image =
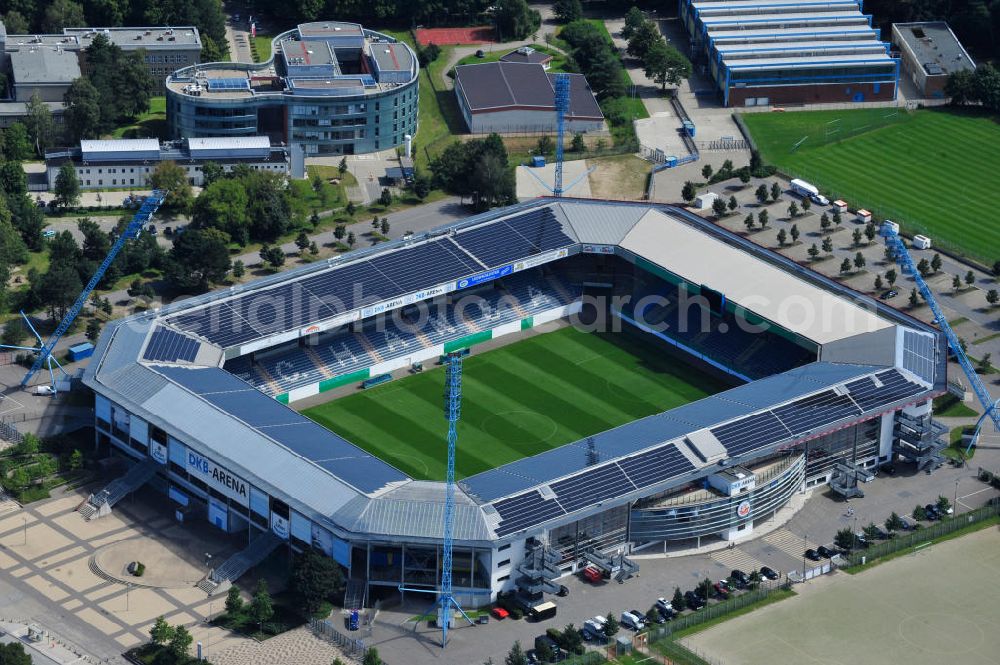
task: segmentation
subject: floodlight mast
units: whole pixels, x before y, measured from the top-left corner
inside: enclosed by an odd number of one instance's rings
[[[457,423],[460,417],[462,382],[462,352],[451,352],[445,358],[446,373],[445,386],[445,416],[449,424],[447,439],[446,497],[444,514],[442,566],[440,588],[436,591],[421,589],[400,587],[400,591],[414,591],[422,593],[436,593],[438,597],[433,604],[439,613],[437,618],[442,631],[442,648],[447,647],[447,636],[450,625],[452,608],[456,609],[471,626],[475,624],[453,596],[453,548],[455,501],[455,461],[457,442]]]
[[[913,261],[897,232],[887,225],[883,227],[887,245],[891,248],[896,259],[906,272],[912,274],[918,289],[934,315],[937,323],[945,334],[950,348],[969,382],[984,411],[977,424],[966,452],[968,452],[976,443],[986,417],[992,418],[996,430],[1000,431],[1000,400],[994,401],[963,349],[960,341],[948,322],[946,317]]]

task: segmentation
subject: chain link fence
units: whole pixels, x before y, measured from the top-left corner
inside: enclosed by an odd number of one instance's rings
[[[706,605],[703,609],[676,618],[668,623],[654,627],[649,630],[649,643],[654,643],[671,638],[673,634],[732,613],[764,601],[774,593],[789,589],[791,585],[788,580],[779,580],[771,581],[763,580],[758,587],[739,594],[718,603]]]
[[[363,654],[366,648],[364,640],[350,637],[342,633],[328,620],[311,619],[309,623],[310,629],[316,636],[331,642],[339,646],[350,654]]]
[[[915,551],[930,544],[933,540],[978,523],[1000,516],[1000,502],[993,500],[991,504],[933,524],[929,526],[883,541],[871,545],[866,549],[852,552],[845,557],[851,566],[857,566],[872,562],[895,553],[911,549]]]
[[[15,425],[5,418],[0,421],[0,439],[8,441],[16,445],[20,444],[23,440],[23,435],[18,430]]]

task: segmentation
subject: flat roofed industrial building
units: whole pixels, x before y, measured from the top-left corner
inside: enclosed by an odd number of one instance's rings
[[[205,162],[215,162],[227,173],[240,163],[254,170],[262,170],[286,176],[302,177],[303,165],[293,166],[294,155],[286,146],[272,146],[268,136],[258,137],[221,137],[189,139],[161,144],[157,139],[129,139],[83,140],[77,148],[62,148],[47,150],[45,156],[48,190],[54,190],[56,178],[62,166],[68,163],[73,165],[82,189],[94,190],[124,187],[142,189],[149,187],[149,180],[157,165],[162,162],[174,162],[184,169],[190,183],[195,186],[204,185],[203,169]]]
[[[79,63],[79,70],[87,72],[86,50],[100,34],[125,51],[143,51],[143,60],[154,81],[154,94],[161,95],[165,92],[164,81],[169,73],[179,68],[199,63],[202,45],[198,28],[191,26],[169,27],[157,27],[65,28],[61,34],[8,35],[0,21],[0,43],[4,63],[11,61],[12,53],[29,49],[46,49],[54,51],[72,53]]]
[[[817,103],[883,101],[895,99],[899,73],[899,60],[890,56],[888,44],[879,41],[879,31],[871,26],[871,17],[863,14],[860,0],[795,0],[782,2],[706,0],[683,0],[680,5],[681,17],[691,37],[693,59],[707,64],[723,102],[728,106],[758,106]]]
[[[902,74],[909,78],[924,98],[940,99],[944,97],[944,88],[950,75],[956,72],[975,70],[976,65],[945,21],[892,24],[892,42],[902,55]]]
[[[272,57],[266,62],[253,64],[233,63],[182,68],[169,75],[166,85],[168,128],[172,138],[269,135],[274,142],[283,142],[310,155],[342,155],[366,153],[402,145],[406,136],[415,134],[418,104],[418,62],[411,48],[389,36],[365,29],[356,23],[332,22],[305,23],[272,39]]]
[[[460,109],[470,131],[474,133],[537,131],[556,131],[555,96],[555,75],[547,73],[542,63],[500,62],[459,65],[455,70],[455,94]],[[566,115],[566,130],[573,132],[588,132],[604,130],[604,117],[599,105],[584,76],[580,74],[567,74],[570,78],[570,98],[569,111]]]
[[[390,372],[582,310],[583,285],[599,274],[622,299],[609,300],[609,315],[686,353],[701,353],[702,367],[728,372],[738,386],[714,395],[463,479],[457,489],[455,523],[456,594],[468,605],[485,605],[501,590],[532,587],[539,596],[559,590],[533,562],[540,546],[561,572],[668,541],[743,538],[805,487],[828,482],[838,491],[851,491],[843,481],[882,461],[904,456],[926,469],[940,463],[940,428],[930,418],[930,400],[946,388],[946,347],[939,331],[678,208],[658,205],[548,198],[494,211],[408,239],[387,243],[228,290],[199,296],[111,324],[102,335],[83,381],[95,391],[96,439],[134,464],[131,476],[162,490],[191,519],[204,519],[253,547],[316,548],[342,564],[366,593],[393,594],[403,584],[437,585],[445,484],[413,478],[285,406],[294,401]],[[513,294],[531,283],[513,320],[484,312],[471,329],[461,323],[427,330],[425,339],[369,335],[364,322],[430,299],[456,298],[495,287]],[[766,338],[724,336],[716,326],[691,336],[643,324],[642,297],[650,293],[703,296],[722,317],[743,309],[776,332]],[[768,365],[751,371],[740,358],[757,348],[774,350]],[[827,322],[806,321],[770,300],[796,303]],[[537,295],[551,280],[561,281],[562,298]],[[274,307],[289,298],[303,302],[300,308]],[[713,338],[721,347],[699,345],[702,332]],[[305,351],[299,340],[316,339]]]

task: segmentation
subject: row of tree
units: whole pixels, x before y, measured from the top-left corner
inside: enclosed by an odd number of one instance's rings
[[[202,61],[220,61],[228,50],[225,34],[225,19],[221,2],[214,0],[0,0],[0,11],[8,34],[62,33],[63,28],[72,27],[165,26],[192,25],[198,28],[203,44]]]
[[[516,202],[514,175],[509,167],[507,151],[500,136],[494,133],[483,139],[454,142],[430,163],[434,185],[462,198],[469,197],[477,210],[484,210],[497,206],[507,205]]]
[[[646,18],[642,11],[633,6],[626,15],[625,24],[621,33],[628,41],[627,53],[641,62],[646,76],[661,84],[664,90],[667,85],[676,86],[691,75],[691,65],[688,59],[674,47],[666,42],[656,22]]]
[[[981,105],[992,112],[1000,112],[1000,70],[985,62],[973,71],[963,70],[952,73],[948,78],[945,89],[945,94],[951,98],[951,103],[955,105]]]
[[[98,34],[86,50],[87,74],[73,82],[65,96],[65,139],[74,144],[82,139],[95,138],[112,130],[127,120],[132,120],[149,109],[150,98],[154,87],[154,81],[143,60],[143,55],[137,51],[126,52],[103,35]],[[39,141],[39,150],[52,143],[46,138]]]
[[[625,92],[625,80],[624,71],[621,61],[606,33],[594,23],[580,19],[568,23],[560,33],[560,38],[569,44],[571,50],[570,54],[576,68],[585,75],[592,90],[597,97],[602,100],[623,96]]]

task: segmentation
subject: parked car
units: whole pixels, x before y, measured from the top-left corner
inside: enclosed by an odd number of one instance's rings
[[[691,609],[696,611],[702,609],[705,605],[705,601],[702,599],[701,595],[692,591],[686,591],[684,595],[686,606]]]
[[[825,546],[821,546],[817,549],[817,553],[822,557],[827,558],[832,558],[838,552]]]
[[[810,548],[805,551],[805,557],[813,561],[820,561],[822,557],[820,555],[815,549]]]
[[[147,229],[147,231],[150,235],[155,236],[157,235],[158,231],[156,226],[152,224],[150,224]]]
[[[587,566],[582,570],[581,575],[583,579],[591,583],[597,583],[603,581],[603,574],[600,569],[594,566]]]
[[[645,622],[643,617],[641,614],[637,615],[630,611],[625,611],[621,613],[620,621],[621,625],[636,631],[642,630],[645,626]]]
[[[538,665],[540,662],[535,649],[530,649],[525,652],[525,656],[527,661],[530,665]]]
[[[821,194],[814,194],[809,197],[812,201],[814,203],[821,206],[828,206],[830,203],[829,199]]]
[[[761,567],[759,572],[765,579],[770,580],[775,580],[779,578],[780,574],[771,568],[766,566]]]
[[[662,597],[661,597],[656,600],[656,607],[663,611],[667,611],[672,612],[673,610],[672,602]]]
[[[744,587],[750,584],[750,579],[748,575],[741,570],[735,569],[731,572],[730,579],[734,581],[738,587]]]
[[[863,549],[868,547],[870,543],[869,542],[866,535],[862,532],[855,532],[855,543],[857,547]]]
[[[880,298],[884,300],[895,298],[899,293],[895,290],[887,290],[880,295]]]
[[[668,619],[664,614],[659,608],[653,608],[656,610],[651,613],[647,613],[646,618],[647,623],[652,622],[658,624],[665,624]]]
[[[715,583],[713,587],[717,595],[722,599],[726,599],[730,596],[730,591],[727,585],[721,581],[716,583]]]
[[[50,228],[47,228],[43,230],[42,235],[44,238],[51,238],[55,236],[56,235],[56,231],[55,230]]]
[[[932,521],[940,519],[942,515],[934,504],[927,504],[924,508],[928,520]]]
[[[509,612],[505,609],[501,607],[496,607],[491,610],[492,616],[500,621],[509,617]]]

